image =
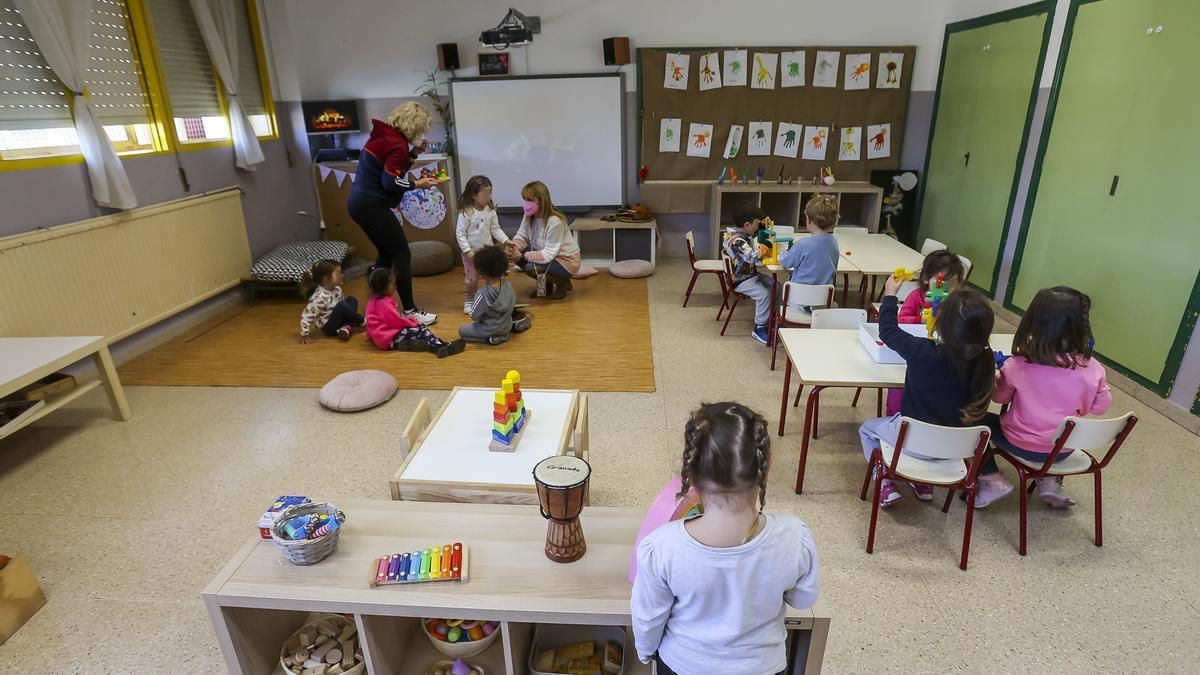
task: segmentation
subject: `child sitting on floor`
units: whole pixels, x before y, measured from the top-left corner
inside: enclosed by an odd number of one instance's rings
[[[637,545],[637,571],[631,598],[632,625],[637,656],[644,664],[656,657],[659,675],[710,673],[768,674],[781,672],[787,667],[784,624],[785,604],[800,609],[812,607],[820,594],[820,564],[810,529],[792,513],[763,514],[770,457],[770,436],[764,418],[738,403],[706,404],[693,413],[685,428],[680,493],[698,496],[703,505],[703,515],[662,524]]]
[[[358,313],[358,301],[354,296],[344,297],[341,285],[343,281],[343,273],[340,263],[332,260],[321,260],[313,267],[312,278],[317,285],[301,315],[300,326],[300,341],[304,344],[312,343],[315,339],[311,334],[314,329],[319,329],[326,335],[331,337],[336,335],[344,341],[350,338],[354,327],[365,327],[364,317]]]
[[[465,343],[460,339],[449,343],[434,336],[427,327],[415,319],[400,312],[396,299],[396,278],[391,268],[376,268],[370,275],[368,282],[373,295],[368,303],[366,317],[367,335],[378,348],[386,350],[423,352],[432,351],[440,359],[464,351]]]
[[[733,290],[752,299],[755,303],[755,326],[751,335],[765,346],[769,340],[768,322],[771,315],[774,285],[772,279],[765,274],[758,272],[757,267],[761,259],[754,237],[760,228],[764,213],[761,209],[748,201],[736,205],[732,214],[735,226],[723,245],[723,254],[731,261],[733,269]]]
[[[1010,454],[1040,465],[1045,463],[1055,445],[1058,426],[1065,417],[1106,413],[1111,405],[1112,397],[1104,366],[1092,357],[1093,343],[1090,327],[1090,297],[1075,289],[1064,286],[1040,290],[1032,300],[1017,329],[1013,343],[1013,356],[1006,360],[998,374],[992,401],[1011,405],[1003,415],[990,414],[983,420],[992,430],[992,442]],[[975,505],[982,508],[1010,493],[1013,488],[1000,474],[994,458],[990,459],[981,471]],[[1037,479],[1039,497],[1053,508],[1065,509],[1075,505],[1075,500],[1062,489],[1061,478],[1046,477]],[[1062,449],[1055,462],[1071,457],[1073,449]]]
[[[471,314],[479,283],[479,278],[473,260],[477,252],[485,246],[508,243],[509,239],[500,227],[492,198],[493,187],[491,181],[485,176],[477,175],[471,177],[466,184],[459,202],[460,210],[456,225],[456,239],[461,251],[465,277],[464,284],[464,313]]]
[[[485,285],[478,290],[471,305],[470,314],[473,322],[459,327],[460,336],[467,341],[497,345],[507,341],[511,332],[522,332],[531,326],[531,317],[515,309],[516,300],[515,291],[505,278],[508,268],[508,258],[502,249],[496,246],[486,246],[475,252],[471,262],[479,276],[485,279]]]
[[[571,232],[566,215],[554,205],[547,186],[538,180],[525,185],[521,191],[524,217],[516,234],[505,246],[509,260],[538,282],[539,286],[530,297],[549,297],[556,300],[565,298],[573,288],[571,277],[580,271],[581,263],[580,249]]]

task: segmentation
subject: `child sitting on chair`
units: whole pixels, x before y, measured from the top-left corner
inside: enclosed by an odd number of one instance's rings
[[[464,351],[465,343],[461,339],[449,342],[439,339],[425,326],[412,317],[401,313],[396,300],[397,285],[393,268],[381,267],[371,271],[368,282],[373,294],[367,305],[366,321],[368,338],[380,349],[387,350],[422,352],[431,350],[440,359]]]
[[[764,213],[762,209],[749,202],[743,202],[734,207],[733,216],[735,226],[723,245],[723,254],[730,259],[733,269],[733,290],[752,299],[755,303],[755,326],[751,335],[762,344],[767,344],[769,339],[768,322],[770,318],[774,284],[771,278],[757,271],[761,258],[754,238],[760,228]]]
[[[795,283],[811,285],[834,284],[840,253],[837,241],[832,234],[839,217],[837,198],[830,194],[819,194],[812,197],[807,204],[804,211],[807,230],[811,236],[796,240],[791,247],[780,259],[780,266],[792,270],[790,280]]]
[[[337,336],[344,341],[350,338],[354,327],[365,327],[365,321],[362,315],[358,314],[358,301],[354,296],[344,297],[342,288],[343,274],[340,263],[332,260],[321,260],[313,267],[312,278],[317,285],[301,315],[300,326],[300,341],[304,344],[312,343],[315,339],[311,334],[314,329],[318,329],[327,336]]]
[[[508,257],[502,249],[496,246],[486,246],[474,252],[471,262],[479,276],[485,280],[485,284],[475,294],[470,313],[473,322],[459,327],[460,336],[467,341],[497,345],[507,341],[511,332],[522,332],[530,327],[532,318],[515,309],[516,295],[510,283],[504,278],[508,269]]]

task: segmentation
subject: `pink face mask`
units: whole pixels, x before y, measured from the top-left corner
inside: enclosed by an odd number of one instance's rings
[[[534,202],[526,200],[523,200],[523,211],[525,215],[531,217],[537,214],[539,209],[538,204]]]

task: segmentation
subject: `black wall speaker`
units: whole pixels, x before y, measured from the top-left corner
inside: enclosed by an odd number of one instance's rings
[[[456,43],[442,43],[437,45],[438,65],[438,70],[457,70],[460,66],[458,48]]]
[[[604,61],[605,65],[622,65],[630,63],[630,50],[629,39],[626,37],[612,37],[603,40],[603,45]]]

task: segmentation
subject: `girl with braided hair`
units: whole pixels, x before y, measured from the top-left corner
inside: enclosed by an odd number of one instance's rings
[[[1076,289],[1061,286],[1038,291],[1015,332],[1012,356],[1005,361],[997,376],[992,401],[1012,406],[1002,415],[989,414],[983,421],[992,429],[992,442],[1011,454],[1039,464],[1044,463],[1054,447],[1057,428],[1065,417],[1105,413],[1113,400],[1103,365],[1092,357],[1094,343],[1090,327],[1090,297]],[[990,458],[980,474],[981,488],[976,497],[976,507],[984,507],[1011,492],[1012,486],[1001,477],[994,458]],[[1037,480],[1040,498],[1053,508],[1066,509],[1077,503],[1062,489],[1061,478],[1045,477]],[[1065,448],[1055,461],[1061,462],[1073,453]]]
[[[765,418],[738,403],[703,404],[691,417],[685,428],[680,494],[692,494],[703,503],[703,514],[688,520],[675,520],[657,528],[640,543],[637,550],[638,573],[635,579],[631,604],[635,645],[643,664],[657,657],[659,675],[713,673],[777,673],[786,669],[784,607],[811,608],[820,593],[820,567],[810,529],[793,514],[763,514],[770,457],[770,440]]]

